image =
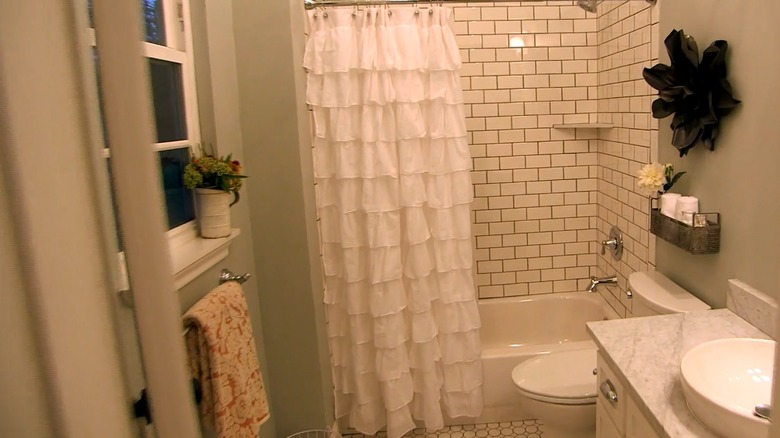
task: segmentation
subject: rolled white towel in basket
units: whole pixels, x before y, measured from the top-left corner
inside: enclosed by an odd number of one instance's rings
[[[660,198],[660,213],[669,217],[675,218],[676,208],[678,200],[681,196],[680,194],[676,193],[663,193]]]
[[[698,198],[691,196],[681,196],[677,201],[675,212],[675,218],[689,225],[693,225],[693,214],[698,213],[699,211],[699,202]]]

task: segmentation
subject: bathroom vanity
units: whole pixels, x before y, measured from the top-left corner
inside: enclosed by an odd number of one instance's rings
[[[597,438],[616,438],[627,437],[656,438],[662,436],[655,432],[649,421],[639,409],[636,397],[626,390],[627,384],[626,379],[609,364],[602,353],[598,353],[597,371],[599,394],[597,399],[596,422]]]
[[[597,438],[717,437],[691,414],[686,404],[680,380],[680,364],[684,355],[692,348],[702,343],[717,339],[742,337],[768,339],[768,336],[729,310],[720,309],[685,313],[587,323],[587,330],[599,348],[597,371],[598,381]]]

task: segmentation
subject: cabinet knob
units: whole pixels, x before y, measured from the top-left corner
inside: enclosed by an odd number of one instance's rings
[[[602,395],[613,405],[617,404],[618,400],[618,395],[613,385],[609,379],[608,379],[601,383],[599,388]]]

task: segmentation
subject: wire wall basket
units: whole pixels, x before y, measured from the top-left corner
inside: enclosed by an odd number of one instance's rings
[[[667,216],[661,213],[658,208],[651,208],[651,223],[650,229],[651,233],[694,255],[714,254],[719,252],[721,227],[719,213],[695,213],[689,218],[690,224]]]

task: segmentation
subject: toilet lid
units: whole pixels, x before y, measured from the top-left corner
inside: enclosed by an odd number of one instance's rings
[[[519,390],[530,398],[554,403],[567,404],[576,404],[585,403],[596,397],[597,376],[592,372],[597,367],[596,349],[584,349],[553,353],[536,357],[523,362],[515,367],[512,372],[512,379]]]

